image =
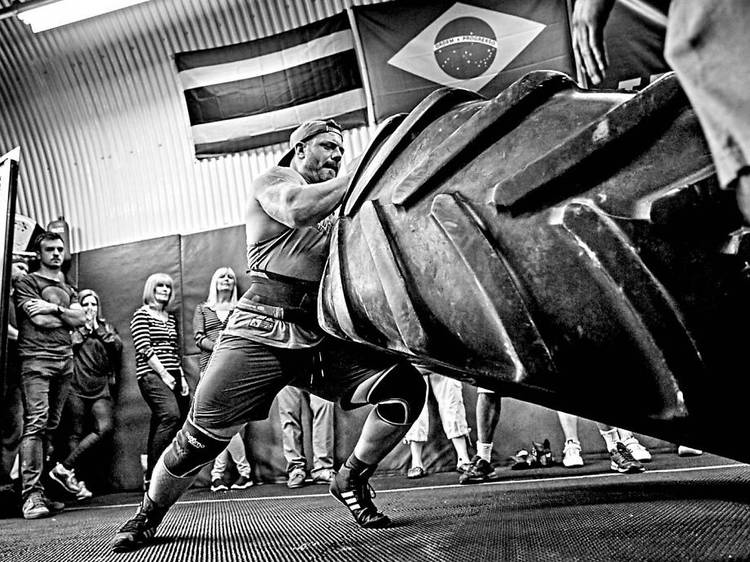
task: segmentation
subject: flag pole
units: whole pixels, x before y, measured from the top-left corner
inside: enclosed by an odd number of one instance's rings
[[[372,128],[375,124],[374,109],[374,105],[368,72],[358,27],[351,4],[351,0],[347,0],[345,11],[349,20],[354,40],[355,51],[362,75],[364,92],[365,93],[367,114],[368,126]]]

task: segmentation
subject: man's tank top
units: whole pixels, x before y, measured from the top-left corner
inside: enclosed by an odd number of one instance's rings
[[[247,261],[249,269],[268,271],[284,276],[316,282],[320,280],[328,253],[330,222],[325,220],[313,227],[290,228],[273,237],[257,242],[247,243]],[[279,183],[280,178],[291,183],[302,185],[306,183],[303,177],[292,169],[276,166],[258,178],[258,182],[268,182]]]

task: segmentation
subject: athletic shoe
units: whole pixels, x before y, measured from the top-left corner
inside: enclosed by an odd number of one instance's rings
[[[166,510],[160,508],[145,494],[142,502],[137,511],[135,516],[126,522],[117,532],[112,542],[112,549],[116,552],[123,552],[135,550],[149,543],[155,535],[158,526],[166,513]]]
[[[416,466],[408,469],[407,474],[407,479],[416,479],[424,477],[426,473],[424,468],[420,466]]]
[[[43,495],[39,492],[31,492],[24,502],[22,508],[22,514],[25,519],[36,519],[48,517],[51,515],[50,511],[45,503]]]
[[[252,479],[241,474],[236,481],[231,485],[231,489],[241,490],[246,489],[251,487],[255,484]]]
[[[552,454],[549,439],[545,439],[542,443],[532,442],[533,454],[535,458],[535,463],[531,466],[535,467],[543,467],[547,468],[555,465],[555,460]]]
[[[584,462],[581,455],[581,446],[579,442],[572,439],[566,441],[563,453],[562,463],[565,468],[574,468],[583,466]]]
[[[374,489],[369,485],[369,473],[359,475],[343,465],[330,484],[329,491],[332,496],[347,507],[357,523],[364,528],[382,528],[390,526],[391,522],[387,516],[378,511],[372,500],[375,495]]]
[[[642,463],[651,461],[652,457],[649,451],[634,437],[631,437],[623,441],[623,443],[627,448],[630,452],[633,458],[638,461]]]
[[[212,480],[211,486],[210,488],[211,492],[228,491],[229,488],[223,480],[218,478]]]
[[[511,466],[511,470],[522,470],[539,467],[533,454],[529,453],[526,449],[522,449],[518,451],[510,459],[514,462]]]
[[[616,447],[610,451],[610,456],[611,462],[610,467],[612,471],[623,473],[639,473],[644,471],[645,469],[640,462],[634,459],[628,448],[621,442],[617,442]]]
[[[459,474],[463,474],[467,472],[471,466],[471,461],[467,462],[461,463],[457,465],[456,470]]]
[[[336,474],[336,471],[333,469],[327,468],[329,469],[323,469],[317,473],[313,477],[313,482],[316,484],[325,484],[330,485]]]
[[[306,477],[307,477],[306,472],[303,468],[294,468],[289,474],[287,482],[287,487],[291,489],[299,488],[304,486]]]
[[[75,497],[79,500],[83,500],[91,498],[93,496],[92,492],[88,490],[86,486],[84,481],[79,481],[79,490]]]
[[[698,456],[703,454],[702,450],[682,445],[678,445],[677,455],[681,457],[692,456]]]
[[[480,483],[492,480],[496,478],[496,474],[490,463],[476,454],[472,459],[466,471],[459,478],[459,484],[473,484]]]
[[[76,478],[74,470],[65,468],[62,464],[57,463],[54,468],[49,471],[50,478],[58,483],[70,494],[77,495],[80,490],[80,484]]]
[[[48,498],[43,494],[42,495],[43,500],[50,513],[50,515],[54,515],[59,513],[63,511],[66,507],[63,502],[54,501]]]

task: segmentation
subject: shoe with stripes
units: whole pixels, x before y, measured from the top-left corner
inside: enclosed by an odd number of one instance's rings
[[[160,508],[145,494],[143,500],[135,516],[129,520],[119,529],[112,542],[112,549],[116,552],[123,552],[132,551],[148,544],[154,537],[158,526],[167,511]]]
[[[645,468],[638,460],[634,459],[628,448],[623,443],[618,441],[616,444],[616,448],[610,451],[610,461],[611,459],[610,470],[621,473],[637,473],[644,472]]]
[[[347,507],[357,523],[364,528],[382,528],[390,526],[391,522],[387,516],[378,511],[371,499],[376,495],[369,483],[369,474],[358,475],[344,465],[340,471],[336,474],[330,484],[329,491],[331,495]]]

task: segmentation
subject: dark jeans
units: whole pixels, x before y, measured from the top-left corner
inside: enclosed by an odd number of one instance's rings
[[[69,388],[73,367],[73,358],[51,359],[27,358],[22,360],[21,376],[24,411],[24,424],[20,454],[22,483],[22,495],[24,499],[33,491],[43,492],[44,488],[40,480],[49,451],[53,435],[58,426]]]
[[[69,452],[62,464],[68,468],[75,468],[78,459],[102,441],[110,436],[113,430],[113,412],[111,399],[107,397],[95,399],[87,399],[70,393],[64,409],[71,423],[69,441]],[[90,415],[93,420],[93,430],[84,437],[84,431]]]
[[[23,406],[19,367],[18,363],[9,358],[4,383],[4,396],[0,406],[0,491],[12,489],[12,484],[10,475],[21,441],[23,425]]]
[[[174,390],[170,390],[156,373],[150,373],[138,379],[138,384],[142,395],[152,412],[149,431],[147,450],[148,461],[146,473],[146,478],[150,479],[151,473],[160,455],[169,445],[187,416],[190,400],[189,396],[180,396],[180,388],[181,374],[177,371],[169,371],[177,382]]]

